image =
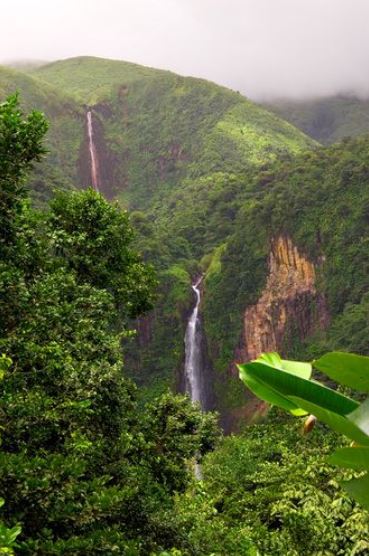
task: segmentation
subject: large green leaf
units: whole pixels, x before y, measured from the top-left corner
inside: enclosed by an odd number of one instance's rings
[[[369,398],[364,402],[355,410],[347,416],[349,420],[353,423],[367,435],[369,436]]]
[[[338,433],[346,435],[349,438],[362,445],[369,445],[369,438],[354,422],[350,421],[346,415],[341,415],[324,407],[320,404],[316,404],[305,399],[295,396],[291,396],[290,398],[292,402],[304,409],[309,413],[313,414],[316,418],[329,426]]]
[[[282,360],[282,369],[301,378],[308,380],[311,378],[312,370],[312,366],[310,363],[300,362],[296,361]]]
[[[369,510],[369,475],[365,474],[363,477],[356,479],[351,479],[350,481],[342,483],[342,485],[352,497],[364,507],[364,508]]]
[[[288,372],[276,369],[257,360],[238,367],[242,370],[246,383],[249,377],[261,384],[266,388],[272,390],[285,398],[292,396],[303,399],[316,405],[340,415],[345,415],[354,411],[359,405],[357,402],[349,398],[314,381],[308,380],[292,374]]]
[[[369,470],[369,447],[358,447],[346,447],[338,449],[328,458],[328,462],[333,465],[337,465],[343,467],[360,470]]]
[[[327,354],[326,354],[316,361],[314,363],[314,367],[321,371],[333,380],[339,383],[354,389],[365,392],[369,392],[369,357],[341,352],[332,352]]]
[[[266,402],[279,407],[290,412],[296,416],[306,415],[306,412],[275,390],[262,382],[249,371],[246,365],[238,365],[241,379],[252,392],[258,397]]]
[[[256,361],[267,364],[272,367],[278,369],[286,371],[302,378],[309,379],[312,373],[312,366],[310,363],[295,361],[285,360],[280,357],[278,353],[274,352],[269,352],[271,353],[262,354]]]

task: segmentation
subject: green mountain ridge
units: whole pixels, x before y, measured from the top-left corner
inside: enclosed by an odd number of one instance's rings
[[[236,173],[248,166],[261,164],[282,154],[293,153],[315,144],[288,124],[234,92],[204,80],[179,76],[170,72],[148,68],[130,63],[89,57],[82,57],[53,63],[35,70],[32,74],[60,90],[65,90],[81,103],[91,108],[102,133],[101,138],[110,156],[107,164],[111,167],[110,179],[114,193],[132,208],[148,207],[154,197],[160,197],[179,185],[183,178],[204,175],[219,171],[231,170]]]
[[[56,137],[53,149],[69,153],[71,166],[75,171],[68,176],[69,187],[87,186],[91,180],[86,120],[87,109],[91,111],[100,170],[101,190],[107,197],[116,199],[132,211],[132,220],[138,234],[136,242],[146,259],[154,263],[159,273],[159,295],[155,311],[137,324],[139,332],[136,342],[128,347],[127,369],[141,385],[146,386],[149,397],[178,381],[184,361],[184,336],[187,316],[192,305],[191,280],[200,273],[207,273],[201,312],[205,331],[203,350],[209,369],[217,372],[213,377],[218,397],[216,405],[226,412],[228,406],[242,401],[244,395],[228,373],[239,338],[242,313],[263,287],[269,244],[275,233],[290,234],[299,249],[306,251],[305,230],[315,229],[319,223],[309,221],[304,209],[310,206],[314,216],[326,197],[334,194],[337,207],[349,202],[350,196],[340,202],[342,191],[336,188],[342,174],[352,176],[357,187],[363,187],[363,173],[358,178],[352,166],[365,163],[365,140],[330,150],[324,149],[290,124],[238,94],[204,80],[179,76],[172,73],[118,61],[82,57],[48,64],[30,72],[20,88],[26,99],[49,114],[52,129],[59,113],[46,104],[46,100],[57,99],[55,104],[69,103],[69,124],[73,132],[67,143],[62,135]],[[296,209],[301,227],[298,235],[284,219],[284,202],[286,214],[299,204]],[[331,315],[335,314],[336,296],[344,294],[338,289],[329,298]],[[286,348],[288,352],[302,346],[297,336]],[[354,214],[345,232],[350,235],[350,226],[356,228],[359,217]],[[45,92],[46,99],[36,98],[31,88]],[[16,71],[13,75],[13,83],[22,82]],[[62,173],[63,168],[55,158],[55,168]],[[313,254],[317,249],[313,239],[309,248]],[[330,280],[334,276],[328,273],[324,280]],[[337,319],[344,309],[342,305],[337,313]]]

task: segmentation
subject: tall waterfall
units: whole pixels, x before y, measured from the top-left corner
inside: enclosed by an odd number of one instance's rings
[[[200,322],[198,316],[199,308],[201,300],[200,284],[202,279],[202,276],[196,283],[191,286],[196,295],[196,303],[193,311],[189,319],[185,335],[185,373],[186,391],[190,396],[192,402],[199,402],[201,407],[203,407],[204,399],[202,388],[202,364],[201,351]],[[202,480],[202,474],[201,465],[196,461],[194,465],[194,475],[198,480]]]
[[[98,168],[97,151],[94,142],[93,123],[91,110],[88,110],[87,115],[87,126],[89,145],[89,149],[91,165],[91,179],[93,188],[97,191],[99,191]]]
[[[200,333],[200,324],[198,315],[201,298],[200,285],[202,278],[200,278],[196,283],[191,286],[196,295],[196,303],[193,311],[189,319],[185,335],[185,374],[186,390],[193,402],[199,402],[202,407],[203,403],[203,399],[201,373],[201,349],[199,331]]]

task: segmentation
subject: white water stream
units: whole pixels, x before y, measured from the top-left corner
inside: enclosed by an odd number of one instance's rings
[[[203,404],[203,398],[201,384],[201,357],[200,328],[200,323],[198,315],[201,298],[200,285],[202,277],[196,283],[191,286],[196,295],[196,303],[193,311],[189,319],[185,335],[185,373],[186,391],[193,402],[198,402],[202,408]],[[197,461],[194,466],[194,472],[195,476],[199,481],[202,477],[201,466]]]
[[[185,369],[186,391],[193,402],[199,402],[202,407],[201,376],[201,349],[199,333],[199,320],[198,315],[201,298],[200,285],[202,278],[200,278],[196,283],[191,286],[196,295],[196,303],[193,311],[189,319],[185,335]]]
[[[93,124],[92,119],[92,114],[90,110],[87,113],[87,126],[89,145],[89,149],[91,165],[91,175],[92,185],[94,189],[98,192],[99,191],[98,170],[97,154],[96,149],[94,142]]]

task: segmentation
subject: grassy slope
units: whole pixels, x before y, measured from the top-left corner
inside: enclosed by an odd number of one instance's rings
[[[281,101],[268,104],[267,108],[273,111],[281,117],[285,119],[318,141],[324,144],[330,144],[341,140],[346,137],[354,137],[369,132],[369,100],[363,100],[353,97],[336,96],[306,101]]]
[[[32,70],[32,75],[39,77],[42,80],[50,83],[59,89],[67,92],[73,95],[81,104],[91,105],[110,97],[115,88],[119,88],[122,84],[128,85],[140,79],[149,79],[154,77],[159,74],[165,75],[170,73],[168,72],[146,67],[128,62],[86,56],[84,57],[79,57],[53,62]]]
[[[4,100],[9,95],[19,91],[22,105],[27,111],[34,109],[43,111],[51,124],[46,139],[46,145],[49,150],[49,154],[43,164],[37,168],[30,185],[39,201],[49,197],[52,188],[69,188],[78,184],[77,171],[77,162],[80,142],[83,136],[83,114],[77,103],[71,98],[51,86],[44,83],[33,77],[12,69],[0,66],[0,100]]]

